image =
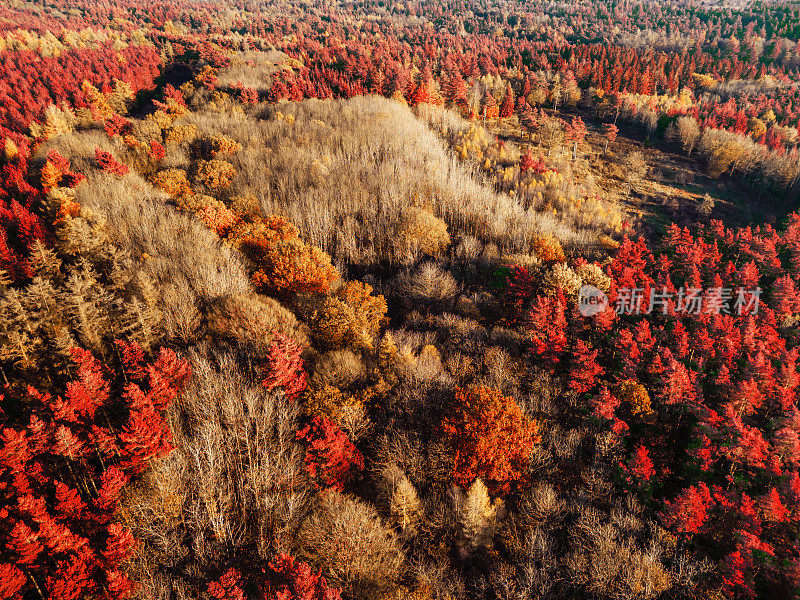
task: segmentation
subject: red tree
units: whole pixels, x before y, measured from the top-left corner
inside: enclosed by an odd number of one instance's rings
[[[309,474],[324,486],[331,487],[341,491],[354,470],[361,471],[364,467],[363,457],[339,427],[327,417],[321,416],[314,416],[309,423],[297,433],[297,439],[303,441],[306,446],[305,462]]]
[[[307,379],[301,356],[301,348],[295,341],[282,334],[276,334],[275,338],[268,350],[265,362],[265,377],[261,383],[268,389],[282,388],[287,397],[294,399],[307,388]]]
[[[0,587],[5,595],[34,593],[34,582],[51,598],[100,597],[120,600],[128,597],[133,585],[119,568],[135,543],[129,529],[113,520],[122,486],[135,474],[142,470],[146,461],[171,449],[169,430],[160,412],[182,387],[190,375],[188,363],[169,350],[162,350],[156,362],[145,364],[140,347],[122,343],[127,383],[121,375],[108,377],[99,361],[85,350],[73,350],[76,375],[57,397],[29,388],[24,398],[0,398],[4,409],[24,403],[29,409],[23,422],[10,419],[15,410],[0,411],[3,444],[0,453],[0,531],[4,531],[3,554],[5,562],[0,568]],[[18,577],[21,570],[29,575],[24,581]]]

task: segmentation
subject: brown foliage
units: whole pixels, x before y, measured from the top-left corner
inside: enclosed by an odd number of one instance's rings
[[[292,313],[281,305],[277,300],[262,296],[239,294],[230,294],[214,299],[209,303],[206,314],[209,331],[214,335],[242,345],[258,353],[266,352],[276,333],[282,333],[292,338],[302,346],[307,345],[308,341],[303,327]]]

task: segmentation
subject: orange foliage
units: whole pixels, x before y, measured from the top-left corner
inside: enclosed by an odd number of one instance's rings
[[[41,172],[41,182],[42,188],[47,189],[57,186],[61,178],[62,174],[61,170],[57,167],[49,160],[47,160]]]
[[[204,185],[213,190],[218,190],[230,187],[232,180],[235,175],[235,170],[232,164],[222,160],[217,159],[213,159],[209,161],[200,161],[197,172],[197,177]]]
[[[551,236],[541,236],[535,239],[534,244],[533,251],[535,255],[545,262],[556,261],[561,262],[565,260],[565,256],[563,248],[559,240]]]
[[[251,279],[258,290],[264,293],[328,293],[331,283],[340,276],[331,263],[330,256],[318,248],[307,244],[300,239],[299,232],[295,226],[282,217],[273,215],[257,220],[234,232],[232,240],[254,264],[255,270]]]
[[[166,169],[155,174],[152,179],[152,184],[156,187],[164,191],[168,194],[174,197],[179,197],[190,193],[191,189],[185,171],[180,169]]]
[[[353,309],[355,318],[359,327],[371,338],[377,336],[384,321],[387,310],[387,304],[383,296],[379,295],[375,296],[371,295],[373,288],[368,284],[351,280],[338,293],[339,298]]]
[[[652,413],[651,401],[648,393],[644,386],[633,380],[626,380],[619,384],[615,390],[615,396],[623,403],[627,404],[634,415],[644,415]]]
[[[228,208],[221,201],[211,199],[211,201],[196,212],[196,216],[200,218],[209,228],[214,230],[220,235],[227,231],[238,219],[235,213]]]
[[[498,391],[482,385],[475,385],[465,388],[457,388],[453,407],[445,416],[442,429],[455,453],[453,476],[455,483],[466,488],[477,478],[481,478],[493,493],[510,491],[512,485],[524,481],[528,462],[533,446],[540,440],[536,422],[528,419],[514,400],[504,396]]]

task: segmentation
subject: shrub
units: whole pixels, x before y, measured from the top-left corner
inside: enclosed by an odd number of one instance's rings
[[[301,346],[308,345],[307,336],[294,314],[281,305],[277,300],[253,294],[229,294],[211,300],[206,309],[206,319],[209,330],[213,335],[244,346],[250,352],[262,357],[267,352],[276,334],[281,333],[293,339]]]
[[[539,441],[537,424],[526,417],[517,403],[511,398],[503,396],[500,392],[481,385],[476,385],[465,388],[457,388],[453,405],[445,416],[442,426],[442,431],[455,453],[453,472],[453,479],[460,486],[466,488],[479,476],[493,493],[508,492],[512,486],[524,482],[527,472],[528,460],[535,444]]]
[[[159,142],[155,140],[151,140],[149,144],[148,156],[155,161],[160,161],[164,159],[166,155],[166,151],[163,145]]]
[[[338,278],[338,273],[331,263],[330,257],[317,247],[306,244],[300,239],[298,229],[281,217],[273,215],[263,220],[259,219],[232,233],[234,242],[252,262],[255,270],[252,276],[252,283],[261,291],[281,294],[296,293],[327,293],[332,281]]]
[[[214,600],[245,600],[246,597],[241,587],[243,585],[241,575],[236,569],[231,568],[221,575],[218,580],[212,582],[207,585],[207,591],[210,597]]]
[[[354,317],[354,327],[363,332],[364,337],[368,337],[370,341],[369,345],[372,346],[372,340],[377,337],[383,324],[386,320],[387,304],[382,295],[372,296],[373,288],[369,284],[353,281],[347,283],[337,293],[338,297],[345,303],[353,309]]]
[[[151,181],[154,186],[162,190],[171,196],[178,197],[191,193],[191,188],[185,171],[181,169],[167,169],[158,172],[153,176]]]
[[[555,295],[559,290],[563,291],[564,295],[569,298],[574,297],[580,289],[582,282],[580,276],[571,268],[565,263],[557,263],[545,274],[542,284],[543,290],[549,295]]]
[[[402,573],[403,555],[396,535],[384,528],[374,509],[356,499],[344,495],[334,490],[326,490],[320,495],[318,508],[303,524],[298,535],[300,546],[299,555],[305,560],[322,568],[329,582],[348,597],[358,600],[371,600],[396,589],[398,580]]]
[[[234,140],[225,136],[217,135],[210,135],[197,139],[194,144],[195,150],[201,157],[208,159],[218,158],[223,155],[231,155],[241,150],[242,146]]]
[[[609,290],[611,281],[610,277],[604,273],[601,267],[593,263],[583,263],[576,268],[575,272],[581,279],[584,284],[591,285],[605,292]]]
[[[432,263],[425,263],[408,280],[404,296],[411,304],[431,307],[449,302],[458,294],[459,288],[458,283],[447,271]]]
[[[371,344],[371,339],[362,335],[362,331],[357,329],[357,320],[355,312],[349,305],[334,296],[310,296],[302,299],[298,304],[298,312],[309,327],[310,333],[315,344],[322,349],[329,350],[341,348],[352,344],[367,345]]]
[[[410,265],[417,261],[420,254],[433,257],[440,256],[450,244],[450,239],[445,222],[426,209],[414,207],[409,207],[402,211],[390,242],[394,261],[404,265]]]
[[[115,159],[111,153],[95,148],[95,160],[100,168],[104,171],[108,173],[120,176],[126,175],[129,171],[129,168]]]
[[[342,392],[338,387],[326,384],[320,387],[310,390],[306,393],[304,401],[305,412],[310,416],[318,415],[327,417],[341,426],[341,408],[351,401],[350,397]]]
[[[235,224],[238,219],[237,215],[218,200],[214,200],[208,203],[196,212],[196,216],[208,227],[213,230],[219,235],[223,235]]]
[[[229,188],[236,173],[232,164],[226,161],[215,158],[210,160],[202,160],[198,163],[197,170],[197,179],[202,182],[205,186],[214,191],[219,191]]]

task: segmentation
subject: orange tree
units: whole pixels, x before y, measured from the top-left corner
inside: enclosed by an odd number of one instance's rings
[[[528,419],[514,399],[504,396],[498,391],[482,385],[474,385],[466,388],[457,388],[453,407],[444,419],[442,430],[455,453],[453,474],[454,482],[463,487],[468,487],[476,478],[480,477],[493,493],[508,493],[512,486],[525,481],[528,461],[534,445],[539,441],[537,422]]]
[[[300,239],[298,229],[283,217],[272,215],[263,220],[259,219],[246,225],[246,230],[234,232],[234,241],[252,262],[255,270],[252,275],[252,281],[258,290],[264,293],[328,293],[331,282],[338,278],[338,273],[331,263],[330,256],[315,246],[307,244]]]

